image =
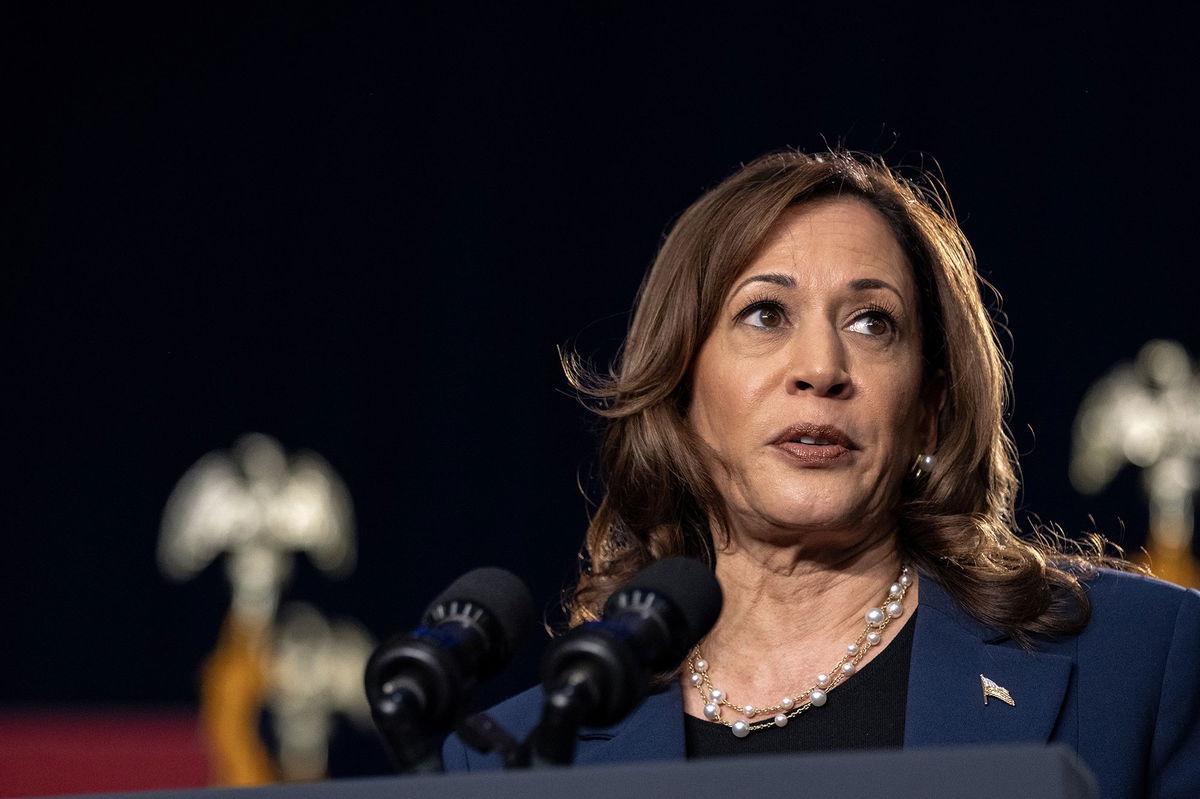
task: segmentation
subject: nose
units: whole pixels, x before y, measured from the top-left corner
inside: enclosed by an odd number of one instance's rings
[[[821,328],[797,332],[790,352],[791,362],[787,381],[789,393],[808,392],[821,397],[848,398],[852,388],[844,344],[836,330],[821,326]]]

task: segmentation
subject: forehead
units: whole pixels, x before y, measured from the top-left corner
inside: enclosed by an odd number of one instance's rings
[[[863,278],[882,279],[898,287],[911,298],[914,287],[911,266],[889,223],[879,211],[865,201],[855,198],[830,198],[812,202],[790,209],[782,215],[768,234],[759,252],[737,279],[768,272],[781,272],[791,275],[799,286],[816,281],[833,280],[841,283]]]

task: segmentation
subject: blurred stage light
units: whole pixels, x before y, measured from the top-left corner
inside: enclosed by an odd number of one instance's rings
[[[180,480],[168,500],[163,517],[158,554],[161,570],[176,580],[188,579],[223,554],[232,597],[216,648],[202,667],[201,712],[217,784],[254,785],[281,779],[318,779],[326,774],[329,742],[336,716],[345,716],[369,729],[369,716],[360,678],[374,643],[360,625],[351,621],[328,622],[311,604],[292,604],[279,613],[280,595],[292,572],[295,555],[303,552],[322,571],[335,577],[349,574],[355,563],[355,534],[351,498],[342,481],[322,457],[310,452],[289,457],[277,440],[257,432],[240,437],[230,453],[214,452],[202,457]],[[278,744],[272,753],[259,733],[259,723],[265,713]]]
[[[1200,587],[1200,571],[1191,553],[1194,522],[1194,495],[1200,484],[1200,376],[1185,349],[1177,341],[1153,340],[1142,348],[1133,364],[1120,363],[1088,390],[1076,418],[1070,476],[1073,484],[1082,493],[1095,494],[1104,489],[1127,462],[1141,469],[1142,485],[1150,503],[1150,525],[1146,548],[1156,574],[1178,583]]]

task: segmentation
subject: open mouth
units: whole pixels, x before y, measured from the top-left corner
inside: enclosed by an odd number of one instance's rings
[[[791,426],[782,432],[773,443],[799,445],[813,447],[839,447],[849,450],[857,449],[856,445],[844,431],[831,425],[800,424]]]
[[[800,424],[788,428],[781,433],[773,443],[778,449],[800,465],[807,467],[831,466],[849,456],[857,447],[853,441],[844,431],[830,425]]]

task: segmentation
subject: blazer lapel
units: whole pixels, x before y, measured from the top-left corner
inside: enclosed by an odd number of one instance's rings
[[[1046,742],[1052,733],[1071,679],[1072,663],[1068,657],[1017,648],[1004,635],[973,620],[931,579],[923,575],[920,587],[920,610],[916,619],[908,689],[905,734],[905,746],[1016,742]],[[981,674],[1007,690],[1015,703],[1013,707],[991,696],[985,705]]]
[[[584,763],[648,760],[683,759],[686,755],[686,745],[684,740],[682,694],[678,681],[672,681],[664,690],[649,695],[635,711],[622,722],[607,728],[586,728],[579,733],[575,763]]]

